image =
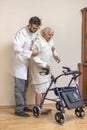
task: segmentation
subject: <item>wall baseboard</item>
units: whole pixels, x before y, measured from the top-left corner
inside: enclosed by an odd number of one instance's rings
[[[0,106],[0,109],[13,108],[15,108],[15,105],[5,105],[7,106],[3,105],[5,106]],[[44,104],[44,106],[51,106],[55,104],[52,103],[48,103]],[[28,105],[31,109],[35,104],[27,104],[27,107]]]

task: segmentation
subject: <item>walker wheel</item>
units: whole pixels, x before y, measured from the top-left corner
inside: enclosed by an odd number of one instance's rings
[[[57,112],[55,115],[55,119],[57,123],[62,124],[64,123],[65,119],[65,114],[60,111],[61,112]]]
[[[85,112],[84,108],[80,107],[78,108],[76,108],[75,111],[75,115],[80,118],[84,117],[85,116]]]
[[[39,106],[34,106],[33,109],[33,115],[37,117],[39,117],[41,114],[41,110]]]
[[[57,101],[56,104],[56,108],[58,111],[62,111],[62,106],[60,101]]]

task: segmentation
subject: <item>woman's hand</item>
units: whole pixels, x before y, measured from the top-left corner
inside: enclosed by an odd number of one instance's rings
[[[60,59],[58,56],[54,56],[54,60],[55,59],[57,63],[60,63],[61,60]]]
[[[46,69],[50,69],[50,67],[47,63],[46,68]]]

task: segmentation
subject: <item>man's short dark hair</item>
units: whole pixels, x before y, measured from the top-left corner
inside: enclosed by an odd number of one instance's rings
[[[29,20],[29,24],[35,24],[40,26],[41,24],[41,19],[39,17],[35,16],[33,18],[32,16]]]

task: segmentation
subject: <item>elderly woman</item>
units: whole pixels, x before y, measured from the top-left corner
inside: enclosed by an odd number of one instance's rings
[[[51,61],[52,63],[52,59],[54,56],[54,58],[59,64],[60,60],[58,56],[56,52],[55,54],[55,48],[53,46],[54,43],[52,38],[54,34],[54,32],[52,28],[48,27],[47,27],[43,29],[42,29],[39,36],[33,41],[33,43],[32,50],[36,50],[39,51],[39,54],[36,56],[32,58],[31,63],[31,84],[34,89],[36,93],[35,99],[36,105],[40,105],[40,104],[45,93],[49,85],[49,75],[47,75],[41,76],[39,72],[42,72],[42,68],[45,68],[50,69]],[[42,114],[44,110],[47,110],[44,112],[50,111],[46,109],[43,109],[42,110]]]

